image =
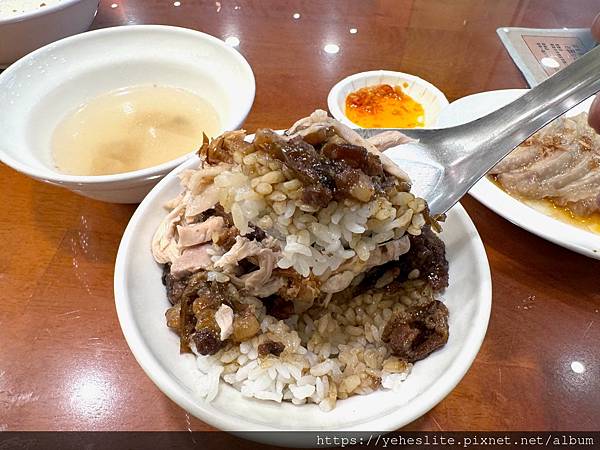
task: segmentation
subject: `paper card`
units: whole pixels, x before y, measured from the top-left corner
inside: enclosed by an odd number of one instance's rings
[[[589,29],[570,29],[566,28],[558,29],[510,28],[504,27],[497,29],[497,33],[512,59],[523,74],[529,85],[534,86],[569,64],[594,47],[596,43],[591,34]]]

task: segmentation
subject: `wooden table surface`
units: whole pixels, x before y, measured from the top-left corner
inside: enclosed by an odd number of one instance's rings
[[[0,430],[203,430],[211,428],[187,414],[160,392],[138,366],[121,333],[113,301],[113,268],[119,240],[136,205],[116,205],[90,200],[59,188],[34,181],[5,166],[0,166],[1,217],[0,300]],[[93,28],[131,24],[160,23],[198,29],[223,39],[234,35],[240,39],[239,50],[253,67],[257,84],[256,100],[244,127],[249,130],[264,126],[283,128],[317,108],[326,108],[326,95],[335,82],[352,73],[381,68],[412,73],[433,82],[452,100],[484,90],[527,87],[494,32],[499,26],[558,27],[587,27],[600,8],[598,0],[547,0],[284,1],[114,0],[102,1]],[[543,240],[518,228],[467,196],[462,202],[479,230],[489,258],[493,282],[493,306],[488,332],[478,357],[455,391],[428,413],[405,428],[412,430],[600,430],[600,261],[589,259]],[[339,53],[329,54],[322,49],[328,42],[339,45]],[[584,372],[571,368],[574,361],[581,362]]]

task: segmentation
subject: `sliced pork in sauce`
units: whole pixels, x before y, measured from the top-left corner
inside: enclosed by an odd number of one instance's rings
[[[526,199],[539,200],[545,199],[551,201],[556,205],[564,207],[577,215],[585,217],[600,212],[600,137],[587,124],[587,115],[583,113],[571,118],[560,118],[535,134],[498,164],[490,173],[499,184],[509,193]]]

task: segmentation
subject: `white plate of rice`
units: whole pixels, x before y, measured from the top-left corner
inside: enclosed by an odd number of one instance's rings
[[[146,373],[167,396],[192,415],[217,428],[228,431],[295,431],[304,430],[391,431],[404,426],[427,412],[443,399],[460,381],[472,363],[485,336],[491,309],[491,282],[489,266],[482,242],[471,220],[459,203],[449,213],[440,236],[444,242],[450,267],[450,285],[442,295],[444,303],[450,311],[449,327],[450,336],[446,345],[412,367],[410,375],[367,395],[357,395],[338,401],[334,409],[325,412],[315,404],[298,405],[284,401],[279,403],[246,397],[239,391],[215,377],[207,376],[200,371],[194,354],[179,354],[179,337],[165,325],[164,314],[169,305],[161,279],[162,269],[153,259],[150,244],[153,234],[165,215],[164,205],[178,194],[180,187],[177,175],[184,170],[198,166],[198,159],[191,159],[166,176],[148,195],[135,212],[125,232],[118,251],[115,270],[115,297],[117,312],[124,335],[135,357]],[[260,438],[286,444],[283,435],[272,434]],[[210,403],[206,401],[207,390],[216,395]],[[210,368],[201,368],[210,374]]]

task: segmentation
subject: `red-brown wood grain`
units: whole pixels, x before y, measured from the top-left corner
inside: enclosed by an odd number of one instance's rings
[[[120,237],[136,206],[108,204],[86,199],[68,191],[32,180],[0,165],[1,212],[0,217],[0,430],[203,430],[211,428],[187,414],[163,395],[145,375],[126,346],[116,316],[113,297],[113,268]],[[402,70],[423,77],[438,86],[451,100],[483,90],[526,87],[523,79],[501,45],[495,31],[499,26],[560,27],[587,27],[600,8],[598,0],[546,0],[298,1],[214,1],[182,0],[178,7],[168,0],[114,0],[102,1],[93,28],[130,24],[159,23],[193,28],[224,38],[234,35],[240,39],[239,50],[252,65],[257,81],[256,101],[244,127],[250,130],[264,126],[281,129],[318,107],[326,108],[326,95],[333,84],[351,73],[374,69]],[[462,201],[479,230],[490,261],[493,281],[493,308],[487,336],[475,362],[458,387],[433,410],[405,428],[412,430],[600,430],[600,262],[576,254],[523,231],[468,197]],[[336,55],[322,51],[327,42],[341,47]],[[577,374],[571,367],[573,360],[582,363],[586,371]]]

